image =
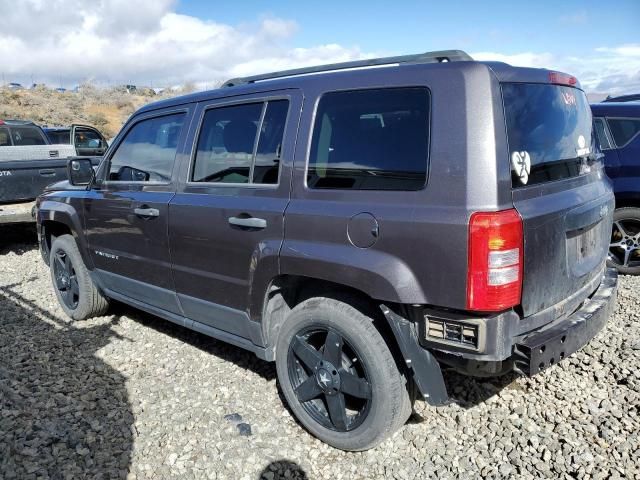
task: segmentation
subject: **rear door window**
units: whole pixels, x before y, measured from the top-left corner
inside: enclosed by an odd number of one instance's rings
[[[199,134],[196,154],[190,180],[193,182],[231,184],[278,184],[280,155],[289,105],[289,101],[282,99],[212,108],[206,111]]]
[[[326,93],[322,97],[318,105],[308,165],[307,184],[310,189],[396,190],[419,190],[425,185],[427,176],[430,98],[428,88],[388,88]]]
[[[143,120],[135,124],[128,132],[111,159],[108,176],[108,181],[135,182],[168,183],[171,179],[172,172],[179,140],[185,116],[184,112]]]
[[[52,144],[70,144],[70,130],[57,130],[55,131],[48,131],[47,134]]]
[[[512,183],[514,187],[535,184],[577,176],[584,172],[583,164],[585,160],[594,161],[595,153],[591,112],[584,92],[576,88],[545,84],[504,83],[502,89],[512,172]]]
[[[607,119],[612,134],[616,144],[619,148],[626,146],[629,143],[640,133],[640,119],[624,118],[609,118]]]
[[[270,184],[277,184],[281,151],[289,104],[288,100],[278,100],[268,102],[262,124],[260,130],[260,136],[257,147],[253,172],[253,183]]]

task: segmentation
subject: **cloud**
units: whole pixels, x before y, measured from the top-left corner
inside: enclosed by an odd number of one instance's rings
[[[514,54],[503,54],[495,52],[479,52],[471,54],[475,59],[501,61],[516,66],[553,69],[569,73],[576,76],[584,89],[588,92],[597,92],[615,94],[627,93],[640,91],[640,44],[625,44],[611,47],[599,47],[591,51],[586,51],[584,55],[580,57],[557,55],[546,52],[526,52]]]
[[[0,70],[5,80],[27,83],[32,79],[41,84],[72,86],[91,79],[97,83],[169,86],[190,82],[209,88],[229,78],[276,70],[374,57],[374,53],[362,51],[358,46],[349,47],[330,42],[303,48],[295,48],[295,36],[300,27],[293,21],[275,17],[263,17],[235,26],[176,13],[176,0],[22,0],[4,9],[0,18]],[[579,58],[535,51],[507,54],[496,52],[479,52],[472,54],[476,59],[504,61],[514,65],[553,68],[576,75],[588,91],[621,93],[640,90],[640,43],[618,45],[602,45]],[[581,21],[582,12],[578,12],[564,21]],[[393,53],[412,53],[416,46],[408,45],[406,51]]]
[[[625,44],[620,46],[611,48],[612,47],[602,47],[596,48],[596,51],[607,54],[614,54],[623,57],[640,58],[640,44]]]
[[[538,67],[547,66],[553,61],[554,57],[551,53],[542,53],[526,52],[514,54],[503,54],[495,52],[478,52],[470,54],[475,60],[494,61],[503,62],[514,66],[531,67]]]
[[[109,84],[128,83],[159,86],[167,86],[189,82],[212,85],[231,77],[300,66],[362,58],[366,55],[357,48],[346,48],[336,44],[318,45],[307,48],[293,48],[290,44],[299,26],[295,22],[274,17],[263,17],[254,22],[235,26],[175,13],[175,0],[98,0],[91,2],[80,0],[23,0],[0,15],[0,69],[7,81],[25,81],[32,76],[36,82],[71,86],[87,79]]]

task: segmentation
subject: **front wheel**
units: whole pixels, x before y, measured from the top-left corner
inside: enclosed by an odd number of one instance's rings
[[[613,218],[614,221],[613,226],[608,258],[608,265],[613,267],[623,274],[640,275],[640,208],[630,207],[620,208],[615,210]]]
[[[329,298],[312,298],[301,303],[292,310],[280,332],[276,352],[276,365],[280,386],[293,413],[307,430],[322,441],[342,450],[359,451],[374,447],[404,424],[411,413],[411,402],[405,378],[400,372],[389,348],[370,318],[349,304]]]
[[[73,236],[66,234],[55,239],[51,246],[49,263],[52,281],[57,298],[61,307],[68,316],[75,320],[81,320],[102,315],[107,311],[108,303],[104,296],[99,291],[93,282],[83,261]]]

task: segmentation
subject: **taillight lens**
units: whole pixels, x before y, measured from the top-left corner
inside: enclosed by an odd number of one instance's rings
[[[571,86],[575,86],[577,84],[577,80],[574,76],[559,72],[550,71],[548,77],[549,79],[549,83],[556,84]]]
[[[522,219],[515,209],[496,212],[476,212],[470,217],[469,232],[469,253],[467,287],[467,309],[479,311],[500,311],[518,305],[521,301],[523,257],[523,232]]]

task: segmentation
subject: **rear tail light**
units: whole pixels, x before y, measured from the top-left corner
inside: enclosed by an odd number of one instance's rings
[[[520,303],[522,288],[523,248],[523,232],[522,219],[515,209],[496,212],[479,212],[472,214],[469,226],[469,253],[467,287],[467,309],[478,311],[498,311],[513,307]]]
[[[553,72],[549,72],[548,79],[549,77],[549,83],[556,84],[571,86],[574,86],[578,83],[576,77],[563,73],[559,72],[555,72],[551,71]]]

